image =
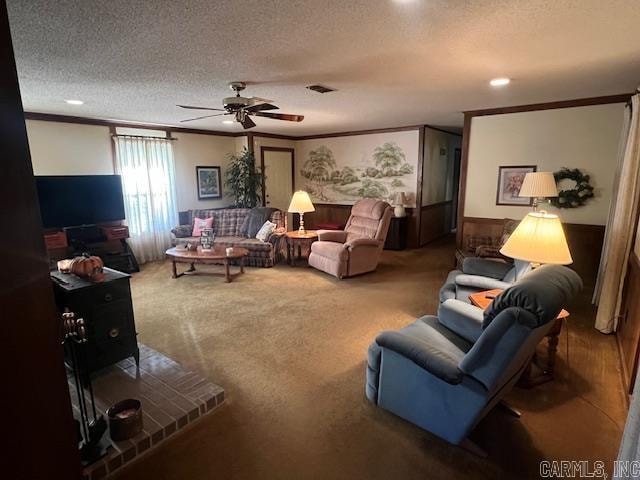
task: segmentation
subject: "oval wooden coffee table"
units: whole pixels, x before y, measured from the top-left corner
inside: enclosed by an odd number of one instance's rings
[[[172,278],[178,278],[186,274],[203,274],[224,276],[227,283],[231,282],[233,278],[244,273],[244,257],[249,254],[247,248],[237,247],[233,247],[233,251],[230,255],[226,253],[226,247],[218,245],[213,248],[209,251],[202,250],[200,246],[195,250],[179,250],[174,247],[167,250],[165,255],[172,260]],[[225,269],[224,272],[197,272],[195,268],[195,264],[223,264]],[[240,271],[233,273],[230,272],[230,261],[239,260]],[[180,273],[177,272],[177,263],[185,263],[190,264],[190,268],[184,272]]]

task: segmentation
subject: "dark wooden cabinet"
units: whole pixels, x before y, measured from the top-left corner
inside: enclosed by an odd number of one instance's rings
[[[408,216],[402,217],[397,217],[393,216],[391,220],[385,243],[384,249],[391,250],[404,250],[407,246],[408,224]]]
[[[63,274],[56,271],[51,272],[51,277],[54,284],[55,297],[58,308],[63,311],[67,308],[79,318],[83,318],[86,326],[88,343],[84,344],[84,351],[78,357],[78,367],[82,374],[86,375],[116,363],[128,357],[133,357],[138,365],[139,353],[130,289],[130,275],[105,267],[105,278],[103,282],[94,283],[71,274]]]

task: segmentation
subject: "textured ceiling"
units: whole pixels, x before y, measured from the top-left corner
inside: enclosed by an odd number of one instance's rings
[[[289,0],[179,1],[8,0],[8,5],[24,106],[30,111],[234,131],[242,130],[239,125],[222,125],[220,117],[179,125],[179,120],[193,116],[174,104],[190,104],[220,107],[222,98],[230,94],[226,83],[235,80],[251,83],[244,94],[273,99],[283,112],[306,115],[300,124],[257,118],[257,131],[298,135],[421,124],[460,126],[463,120],[460,111],[631,92],[640,82],[640,0],[510,0],[445,1],[441,0]],[[498,91],[489,87],[488,80],[499,75],[513,78],[511,85]],[[327,84],[338,91],[322,95],[303,88],[312,83]],[[84,99],[86,103],[80,107],[64,104],[63,99]]]

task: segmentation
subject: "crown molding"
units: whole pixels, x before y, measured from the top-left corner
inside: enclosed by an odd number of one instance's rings
[[[525,112],[544,110],[578,107],[617,103],[624,103],[628,102],[633,94],[631,93],[576,99],[523,105],[484,109],[464,111],[465,116],[472,116],[470,117]]]

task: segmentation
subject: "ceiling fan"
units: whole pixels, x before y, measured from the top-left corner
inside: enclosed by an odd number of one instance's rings
[[[233,115],[236,122],[241,123],[245,130],[257,126],[249,116],[259,116],[279,120],[301,122],[305,117],[300,115],[266,112],[266,110],[272,110],[280,108],[270,103],[273,101],[257,97],[248,98],[240,96],[240,92],[246,88],[246,84],[242,82],[232,82],[228,85],[236,94],[235,96],[224,98],[222,102],[223,108],[216,108],[181,105],[176,106],[186,109],[199,110],[219,111],[224,113],[213,114],[182,120],[181,123],[188,122],[218,116]]]

